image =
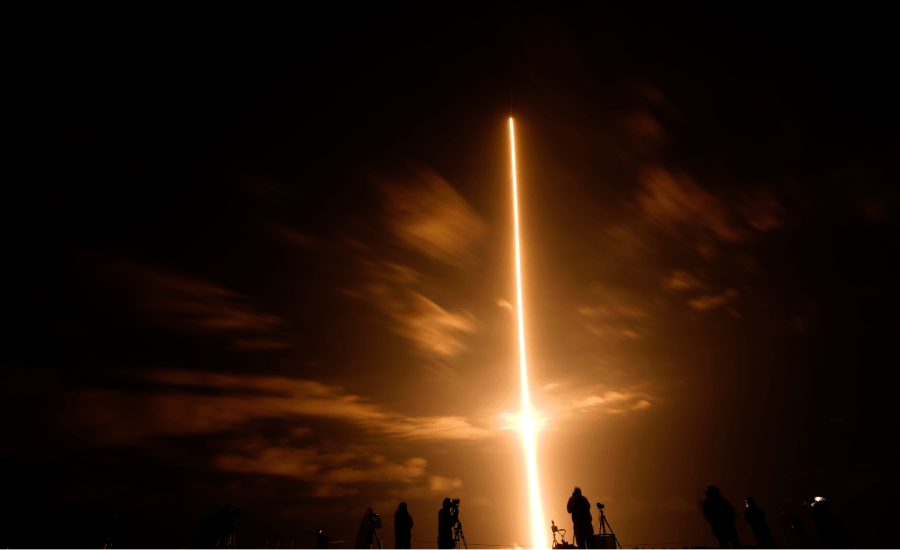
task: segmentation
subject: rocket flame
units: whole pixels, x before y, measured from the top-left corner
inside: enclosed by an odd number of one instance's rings
[[[537,475],[535,452],[535,422],[531,412],[527,375],[523,319],[523,307],[518,208],[517,199],[517,184],[513,119],[509,118],[510,134],[515,241],[516,274],[517,290],[517,314],[521,380],[522,386],[522,422],[520,426],[524,444],[529,490],[529,500],[531,504],[532,544],[534,548],[547,548],[544,536],[544,526]]]

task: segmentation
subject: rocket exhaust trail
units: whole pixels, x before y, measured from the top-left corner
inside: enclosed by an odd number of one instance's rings
[[[517,186],[514,129],[512,116],[509,120],[510,136],[514,217],[516,274],[518,335],[522,394],[522,421],[520,425],[524,446],[529,489],[529,499],[531,506],[532,544],[534,548],[547,548],[544,537],[544,522],[542,513],[536,466],[535,449],[535,424],[531,413],[528,381],[523,322],[524,313],[523,308],[518,206],[517,199]]]

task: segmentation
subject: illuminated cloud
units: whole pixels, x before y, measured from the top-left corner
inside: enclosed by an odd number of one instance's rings
[[[365,285],[362,294],[351,291],[347,293],[367,300],[392,317],[395,323],[394,330],[399,334],[411,340],[426,357],[433,358],[453,357],[468,349],[462,339],[463,334],[473,333],[477,325],[474,316],[465,311],[454,313],[445,309],[419,292],[412,290],[410,286],[421,281],[422,275],[411,268],[388,261],[371,262],[363,261],[364,268],[371,278],[371,282]]]
[[[614,391],[607,391],[602,397],[595,395],[587,397],[575,403],[574,408],[584,409],[591,408],[595,408],[601,405],[606,405],[622,401],[626,401],[634,396]]]
[[[606,338],[639,338],[647,331],[643,327],[642,323],[648,316],[639,298],[626,291],[603,284],[598,281],[593,281],[590,286],[591,293],[595,298],[597,303],[590,306],[586,305],[578,307],[577,312],[586,319],[585,328],[591,333]]]
[[[694,232],[694,238],[702,240],[708,236],[726,242],[735,242],[740,240],[741,236],[726,208],[718,199],[695,183],[692,179],[685,175],[674,176],[667,171],[660,168],[655,168],[646,171],[641,179],[645,189],[639,197],[639,202],[645,216],[656,223],[676,231],[683,227]]]
[[[424,351],[440,356],[454,356],[467,348],[457,336],[460,333],[470,333],[474,331],[474,318],[469,315],[455,314],[448,312],[432,301],[418,293],[414,292],[410,312],[396,316],[401,325],[399,332],[412,340]]]
[[[785,211],[781,204],[775,197],[772,192],[765,189],[759,189],[753,194],[748,194],[743,197],[741,202],[738,206],[738,210],[747,223],[757,230],[764,232],[773,230],[779,228],[784,225]]]
[[[730,289],[719,295],[705,295],[695,299],[689,300],[688,303],[691,307],[700,311],[703,311],[715,308],[726,303],[738,295],[738,292],[734,289]]]
[[[443,492],[457,489],[462,487],[462,480],[457,478],[453,479],[440,476],[431,476],[429,479],[429,489],[433,492]]]
[[[417,457],[409,459],[402,464],[391,462],[380,456],[367,456],[360,453],[346,453],[334,454],[322,453],[312,448],[266,447],[245,454],[225,454],[215,457],[213,464],[216,468],[226,471],[286,476],[302,480],[315,482],[319,485],[313,493],[319,496],[337,496],[341,494],[353,494],[335,486],[365,481],[411,483],[424,476],[427,464],[426,459]]]
[[[705,285],[688,272],[681,270],[674,270],[669,276],[663,279],[663,286],[668,289],[677,291],[684,290],[700,289],[705,288]]]
[[[416,181],[402,185],[387,185],[383,187],[387,198],[385,220],[391,232],[405,245],[446,263],[459,266],[474,263],[476,259],[473,250],[487,232],[486,225],[462,197],[447,183],[436,174],[428,170],[420,170]]]
[[[589,417],[599,415],[613,415],[632,414],[649,409],[657,399],[643,385],[613,389],[600,386],[583,388],[580,384],[569,385],[551,384],[532,395],[534,406],[532,419],[539,432],[546,430],[554,431],[574,418],[579,422]],[[523,417],[521,411],[513,409],[506,409],[495,415],[494,428],[500,430],[519,430]],[[486,452],[487,447],[481,451]]]
[[[320,485],[316,486],[311,496],[316,497],[323,497],[330,498],[344,496],[354,495],[359,493],[359,489],[351,487],[345,487],[328,484],[324,485]]]
[[[167,435],[181,436],[214,433],[235,428],[251,420],[269,418],[322,418],[344,421],[372,433],[408,440],[473,440],[487,437],[489,431],[473,425],[463,417],[453,416],[413,417],[390,411],[381,406],[365,402],[358,396],[344,393],[341,388],[306,380],[294,380],[281,377],[242,376],[179,370],[153,370],[140,375],[147,380],[172,388],[156,393],[131,394],[121,391],[97,389],[78,392],[73,398],[76,408],[72,421],[78,428],[91,430],[100,443],[138,443],[154,436]],[[209,394],[209,389],[221,390],[220,394]]]
[[[137,296],[137,307],[150,322],[189,333],[227,335],[232,337],[232,348],[240,350],[262,350],[292,347],[291,343],[274,338],[273,334],[283,323],[280,317],[255,310],[246,297],[211,283],[131,264],[116,265],[116,271]]]

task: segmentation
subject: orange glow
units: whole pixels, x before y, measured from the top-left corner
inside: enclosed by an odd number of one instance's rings
[[[523,319],[522,281],[521,272],[519,222],[517,198],[517,184],[513,119],[509,118],[510,132],[512,176],[514,219],[517,296],[517,314],[521,380],[522,386],[522,422],[520,426],[524,444],[529,490],[529,499],[531,504],[532,546],[536,548],[547,548],[544,536],[544,523],[537,474],[535,451],[535,422],[531,412],[527,373]]]

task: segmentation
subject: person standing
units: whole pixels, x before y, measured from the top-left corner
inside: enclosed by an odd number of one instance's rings
[[[735,513],[729,502],[723,498],[717,487],[711,485],[706,488],[706,498],[703,502],[703,510],[704,516],[711,526],[714,535],[719,541],[721,548],[742,548],[738,540],[737,532],[734,525]]]
[[[395,548],[400,549],[411,549],[411,530],[413,526],[413,520],[408,511],[406,502],[401,502],[395,514],[394,524],[395,542]]]
[[[575,487],[572,495],[568,501],[567,507],[567,511],[571,513],[574,526],[574,542],[578,548],[590,548],[594,545],[592,540],[594,536],[592,522],[591,508],[588,499],[582,493],[580,487]]]
[[[753,497],[747,497],[744,513],[745,521],[750,523],[757,545],[761,549],[769,549],[778,548],[771,534],[771,529],[767,524],[763,510],[756,505]]]

